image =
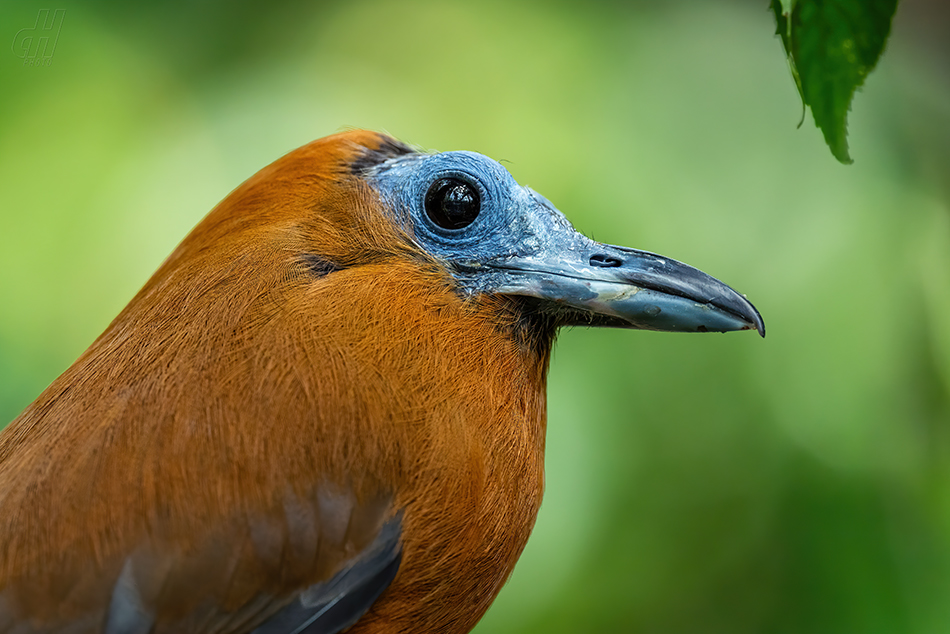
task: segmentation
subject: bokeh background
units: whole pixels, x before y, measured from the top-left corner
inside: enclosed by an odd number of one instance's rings
[[[933,633],[950,631],[950,60],[948,11],[942,0],[908,0],[899,7],[887,52],[854,104],[849,124],[854,166],[835,163],[809,116],[798,130],[801,109],[765,0],[587,3],[423,0],[323,2],[123,2],[0,2],[0,425],[10,421],[90,344],[193,225],[232,189],[264,165],[299,145],[349,126],[383,130],[427,149],[472,149],[502,160],[516,178],[548,196],[584,231],[599,240],[643,248],[692,263],[746,293],[767,319],[768,339],[745,333],[706,336],[578,329],[562,332],[553,360],[549,392],[548,491],[535,531],[520,564],[477,632],[684,632]],[[44,9],[67,11],[50,65],[26,66],[8,45]]]

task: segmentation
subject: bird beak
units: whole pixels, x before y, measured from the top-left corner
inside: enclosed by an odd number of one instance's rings
[[[568,325],[584,324],[666,331],[697,332],[720,332],[753,329],[765,337],[764,322],[755,307],[743,296],[722,282],[686,264],[649,252],[598,243],[577,232],[558,210],[541,196],[531,191],[538,204],[534,216],[535,229],[532,244],[516,251],[529,251],[523,254],[514,253],[482,263],[494,272],[490,275],[492,290],[497,293],[534,297],[554,306]]]

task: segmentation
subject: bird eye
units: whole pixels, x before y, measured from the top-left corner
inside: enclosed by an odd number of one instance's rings
[[[464,228],[472,223],[480,213],[480,196],[477,189],[470,184],[456,178],[443,178],[434,182],[429,188],[425,197],[425,210],[430,219],[441,228],[451,230]]]

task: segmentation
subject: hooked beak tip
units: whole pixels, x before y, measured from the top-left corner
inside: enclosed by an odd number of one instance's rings
[[[754,314],[755,320],[753,324],[754,328],[762,338],[765,338],[766,332],[765,328],[764,321],[758,311],[754,306],[750,303]]]

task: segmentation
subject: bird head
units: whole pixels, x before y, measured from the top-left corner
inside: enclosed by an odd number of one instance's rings
[[[753,304],[726,284],[684,263],[646,251],[599,243],[583,235],[544,196],[518,183],[501,164],[481,154],[464,151],[421,153],[387,136],[357,129],[321,139],[290,153],[264,169],[238,188],[187,238],[149,285],[159,284],[175,270],[190,269],[178,279],[197,280],[209,272],[220,277],[243,267],[221,263],[247,261],[246,271],[268,271],[280,279],[228,286],[245,289],[276,285],[303,272],[320,275],[372,265],[411,263],[416,277],[422,269],[433,274],[428,283],[471,304],[488,304],[511,314],[525,328],[552,334],[560,326],[583,325],[686,332],[719,332],[754,329],[764,336],[764,322]],[[204,252],[217,259],[214,265],[202,261]],[[182,293],[166,293],[178,304]],[[215,286],[215,280],[205,280],[205,287]]]

